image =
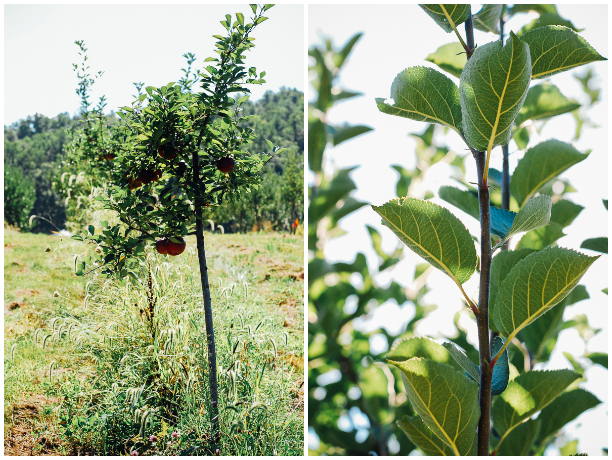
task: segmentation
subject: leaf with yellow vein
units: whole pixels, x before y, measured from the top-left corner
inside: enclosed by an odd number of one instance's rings
[[[407,68],[396,76],[391,88],[391,97],[394,101],[393,105],[386,104],[384,98],[376,98],[377,108],[384,113],[409,118],[414,120],[440,124],[454,130],[461,135],[461,109],[459,97],[459,90],[452,80],[436,70],[420,66]]]
[[[414,417],[404,416],[401,420],[397,421],[397,425],[401,428],[412,442],[427,455],[434,456],[449,456],[454,455],[453,450],[439,439],[427,426],[419,417]]]
[[[554,139],[550,139],[530,148],[519,161],[512,175],[511,192],[522,208],[527,200],[548,182],[573,165],[586,159],[589,154],[582,154],[571,145]]]
[[[409,197],[393,200],[381,206],[372,207],[383,219],[382,223],[391,229],[402,242],[432,265],[448,274],[459,286],[469,280],[476,268],[477,258],[474,242],[465,226],[450,211],[432,202]]]
[[[524,327],[531,323],[565,298],[577,284],[586,271],[599,256],[592,257],[564,248],[549,248],[530,254],[516,264],[502,282],[495,300],[495,308],[492,313],[495,324],[500,333],[510,340]]]
[[[510,381],[506,390],[494,402],[492,408],[492,416],[495,429],[504,438],[517,426],[524,420],[528,418],[545,407],[558,396],[574,381],[581,375],[567,369],[548,371],[529,371],[522,374]]]
[[[603,57],[582,37],[568,27],[551,25],[532,30],[521,36],[520,40],[528,45],[531,57],[532,79],[545,78],[570,69],[596,61],[607,60]]]
[[[503,48],[499,41],[492,42],[477,48],[464,68],[460,82],[460,99],[462,112],[463,130],[468,143],[471,147],[480,151],[490,151],[493,146],[507,144],[510,140],[513,123],[521,108],[527,94],[531,77],[531,60],[528,46],[510,32],[510,37]]]
[[[403,380],[412,406],[430,430],[443,442],[451,448],[454,455],[469,455],[473,450],[475,443],[474,435],[480,414],[480,409],[478,403],[478,385],[460,372],[447,365],[420,358],[414,358],[407,361],[399,362],[389,361],[402,371]]]
[[[471,11],[470,4],[421,4],[419,5],[445,32],[449,33],[453,31],[453,25],[456,27],[467,20]],[[449,16],[452,23],[449,22]]]

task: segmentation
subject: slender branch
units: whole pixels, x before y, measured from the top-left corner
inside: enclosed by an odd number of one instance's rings
[[[478,194],[480,213],[481,234],[480,239],[481,245],[479,303],[477,321],[479,348],[480,374],[480,387],[479,402],[481,414],[478,423],[477,446],[477,452],[479,456],[489,456],[491,426],[490,422],[491,410],[491,396],[492,370],[489,366],[491,359],[491,353],[489,331],[489,319],[488,314],[491,259],[492,254],[491,245],[490,220],[490,200],[487,182],[488,163],[489,155],[485,156],[485,152],[471,150],[476,160],[478,181]],[[469,49],[474,50],[473,23],[471,12],[465,24],[466,34]],[[472,56],[470,52],[468,59]]]
[[[467,54],[469,59],[472,53],[472,49],[468,47],[462,38],[457,29],[455,24],[451,17],[448,13],[445,7],[445,5],[441,4],[440,5],[440,6],[446,17],[458,38],[461,44],[465,50]],[[471,19],[471,13],[470,15],[470,21]]]
[[[480,365],[480,403],[481,415],[478,424],[478,455],[489,455],[490,433],[491,393],[492,370],[489,366],[491,355],[489,331],[489,297],[491,256],[490,207],[489,189],[484,182],[485,174],[485,152],[476,152],[476,158],[479,182],[478,194],[480,209],[481,235],[481,265],[480,276],[479,307],[477,319]]]
[[[473,53],[475,48],[473,30],[474,32],[473,23],[473,19],[470,11],[469,17],[465,23],[465,27],[467,44],[466,52],[468,61],[470,59]]]

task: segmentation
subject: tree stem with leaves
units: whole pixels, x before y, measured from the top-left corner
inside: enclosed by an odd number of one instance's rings
[[[479,456],[489,456],[490,433],[491,395],[492,370],[489,366],[491,354],[489,331],[489,313],[488,315],[491,258],[490,207],[489,189],[486,180],[487,173],[486,152],[472,150],[477,165],[478,185],[478,194],[480,213],[481,235],[480,277],[479,300],[477,321],[479,348],[480,376],[480,389],[479,402],[481,414],[478,424],[477,451]],[[465,26],[467,43],[470,50],[474,50],[473,22],[471,12]],[[470,58],[472,53],[468,53],[468,59]]]

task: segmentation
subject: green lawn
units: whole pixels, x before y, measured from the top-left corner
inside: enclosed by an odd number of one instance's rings
[[[187,251],[179,257],[161,256],[148,250],[147,264],[141,267],[138,281],[115,281],[93,276],[82,278],[73,275],[74,257],[86,249],[84,244],[56,236],[34,235],[5,229],[5,451],[6,455],[79,454],[197,455],[210,454],[208,379],[205,332],[194,238],[188,239]],[[303,238],[277,234],[224,235],[207,233],[205,238],[215,325],[220,393],[221,455],[303,455],[303,297]],[[147,311],[154,311],[153,319],[147,317]]]

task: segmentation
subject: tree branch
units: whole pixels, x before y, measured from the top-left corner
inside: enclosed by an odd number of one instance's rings
[[[486,181],[487,175],[486,152],[471,150],[476,160],[478,180],[478,192],[481,230],[480,241],[481,245],[479,302],[477,320],[479,346],[480,376],[480,389],[479,402],[481,414],[478,424],[477,451],[479,456],[489,456],[490,436],[491,392],[492,370],[489,366],[491,355],[488,314],[491,258],[490,207],[489,189]],[[474,51],[473,22],[471,13],[465,24],[466,34],[469,49]],[[470,52],[468,58],[472,57]]]

